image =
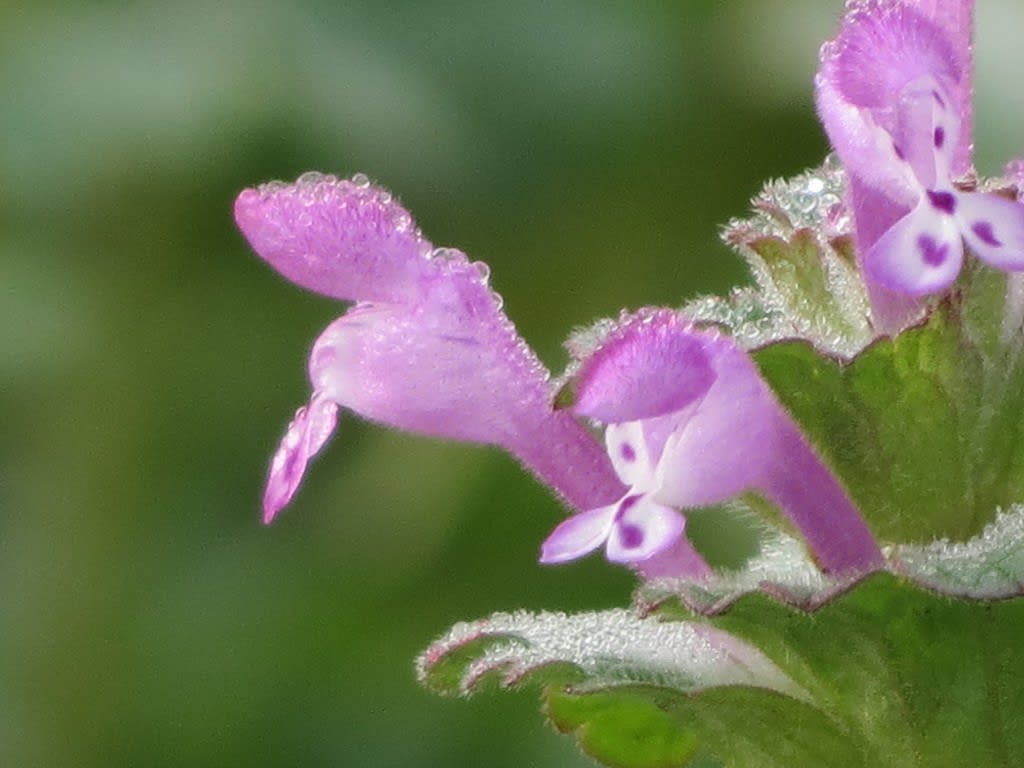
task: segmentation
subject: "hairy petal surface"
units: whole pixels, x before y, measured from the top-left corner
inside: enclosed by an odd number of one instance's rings
[[[638,322],[650,322],[650,331],[639,337],[628,325],[611,335],[594,354],[585,361],[577,376],[577,393],[574,409],[577,413],[610,424],[648,419],[680,410],[705,393],[715,377],[705,346],[707,342],[699,335],[675,333],[674,324],[661,322],[653,315]]]
[[[405,301],[416,296],[419,279],[430,269],[431,244],[422,237],[410,214],[385,191],[360,177],[350,180],[308,172],[292,184],[273,182],[241,192],[235,203],[235,221],[257,254],[289,280],[305,288],[338,299],[354,301]]]
[[[669,348],[690,356],[698,348],[697,365],[709,365],[714,375],[704,376],[707,385],[703,392],[691,394],[679,411],[655,414],[639,423],[658,435],[648,455],[656,462],[654,485],[648,489],[654,502],[668,508],[695,508],[719,503],[748,491],[759,491],[778,505],[800,530],[825,569],[836,572],[874,568],[882,561],[878,546],[845,491],[807,442],[760,375],[752,360],[729,338],[716,331],[699,329],[673,311],[645,311],[624,319],[593,354],[596,365],[583,364],[577,390],[580,401],[594,407],[632,391],[632,381],[617,375],[621,361],[644,357],[651,381],[667,380],[686,363],[655,354]],[[609,452],[622,451],[621,425],[608,439]],[[601,392],[601,398],[589,398],[592,386]]]
[[[958,128],[949,138],[952,174],[964,173],[969,167],[970,127],[970,26],[955,30],[946,25],[954,11],[943,4],[904,2],[900,0],[869,0],[851,3],[837,38],[823,45],[816,84],[819,112],[828,135],[850,174],[870,181],[892,170],[875,167],[881,156],[864,150],[869,143],[885,144],[877,137],[866,139],[863,132],[876,127],[894,139],[927,134],[926,125],[932,118],[927,100],[934,99],[950,114],[950,122]],[[959,3],[968,8],[957,12],[970,14],[970,3]],[[907,154],[909,147],[899,147],[897,154]]]
[[[387,192],[358,177],[350,181],[308,173],[293,184],[272,183],[241,193],[235,205],[236,221],[255,250],[278,271],[301,286],[358,304],[326,329],[315,345],[308,366],[316,402],[328,401],[386,425],[427,435],[498,445],[509,451],[572,505],[581,510],[610,503],[624,492],[604,449],[568,412],[553,410],[548,372],[516,332],[489,286],[487,265],[469,262],[458,250],[434,248],[415,227],[411,217]],[[269,480],[265,513],[268,519],[292,497],[308,459],[316,450],[302,448],[305,422],[300,418],[289,431]]]
[[[848,203],[853,211],[858,259],[862,262],[889,228],[917,205],[923,188],[967,172],[971,165],[971,19],[974,3],[951,0],[853,0],[836,38],[822,46],[820,69],[815,81],[818,110],[826,131],[849,175]],[[920,289],[908,293],[866,269],[866,280],[876,332],[891,334],[897,332],[921,315]]]

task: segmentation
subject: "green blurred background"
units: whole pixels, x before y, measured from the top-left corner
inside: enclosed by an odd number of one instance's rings
[[[411,659],[454,621],[519,607],[572,610],[625,604],[633,579],[597,558],[556,569],[536,565],[537,546],[561,515],[551,498],[501,453],[390,433],[347,416],[293,505],[269,529],[260,525],[258,508],[266,464],[291,414],[308,396],[304,359],[315,336],[343,307],[287,284],[252,255],[230,220],[233,196],[244,186],[309,170],[367,174],[400,196],[436,244],[456,246],[489,263],[509,314],[551,368],[565,364],[560,342],[573,326],[644,304],[676,304],[696,292],[724,291],[745,273],[717,239],[718,225],[743,211],[764,178],[794,173],[819,161],[827,148],[813,114],[810,85],[819,43],[834,27],[839,1],[365,3],[186,0],[178,3],[0,4],[0,663],[0,764],[7,766],[584,766],[590,762],[542,724],[535,692],[456,701],[433,698],[415,684]],[[1024,89],[1014,84],[1024,63],[1016,41],[1024,16],[1015,1],[981,2],[979,165],[988,172],[1024,149]]]

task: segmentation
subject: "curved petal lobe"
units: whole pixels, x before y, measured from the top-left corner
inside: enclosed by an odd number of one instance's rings
[[[579,558],[593,551],[606,541],[613,526],[619,503],[611,505],[594,509],[579,513],[563,521],[548,537],[542,544],[540,562],[547,564],[561,563]]]
[[[272,460],[263,500],[264,523],[270,523],[281,508],[288,504],[300,483],[309,460],[317,454],[336,427],[338,410],[337,404],[318,392],[313,397],[309,405],[299,408]]]
[[[576,378],[576,397],[573,412],[609,423],[618,423],[651,418],[677,411],[704,394],[715,378],[703,339],[674,312],[662,311],[654,313],[640,313],[626,320],[583,364]]]
[[[626,497],[619,505],[619,514],[609,534],[607,544],[607,557],[609,561],[620,563],[635,563],[652,557],[672,546],[683,534],[685,526],[684,518],[679,512],[656,503],[648,494]]]
[[[333,176],[307,173],[292,184],[274,182],[243,191],[235,202],[235,221],[255,251],[281,274],[302,287],[342,300],[383,301],[401,301],[415,295],[419,281],[429,263],[432,245],[420,235],[410,214],[385,191],[361,179],[340,180]]]
[[[917,207],[891,227],[874,245],[864,258],[864,269],[875,279],[889,289],[912,295],[921,296],[945,290],[955,281],[963,262],[963,246],[960,232],[952,216],[938,212],[932,202],[925,196]]]
[[[1024,203],[1015,202],[995,194],[974,193],[959,196],[957,216],[964,238],[974,253],[985,262],[1000,269],[1012,271],[1024,270]]]

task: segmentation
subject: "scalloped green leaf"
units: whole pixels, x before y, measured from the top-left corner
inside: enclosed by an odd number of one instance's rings
[[[574,734],[582,749],[605,764],[625,768],[668,768],[685,765],[698,756],[702,766],[716,765],[700,754],[698,734],[677,714],[692,693],[719,686],[771,689],[797,701],[804,694],[757,650],[703,623],[665,622],[622,609],[570,616],[556,613],[497,614],[480,622],[459,624],[432,645],[418,660],[419,679],[430,689],[443,694],[471,694],[493,680],[509,687],[528,684],[546,686],[546,709],[551,720],[561,731]]]
[[[984,282],[972,282],[964,289],[965,303],[947,302],[935,309],[927,322],[892,339],[878,340],[849,362],[822,357],[808,342],[794,341],[771,344],[753,354],[766,380],[847,486],[874,532],[882,541],[927,542],[940,538],[966,540],[993,520],[994,510],[1024,499],[1024,369],[1019,351],[993,342],[993,325],[1001,307],[981,306],[983,299],[992,304],[991,274],[984,273]]]
[[[857,766],[1024,766],[1024,731],[1018,726],[1024,716],[1024,671],[1021,667],[1020,637],[1024,636],[1024,599],[989,602],[954,600],[925,591],[890,574],[879,573],[812,613],[804,613],[761,594],[746,595],[712,622],[759,647],[810,695],[813,703],[856,744]],[[783,711],[775,721],[780,740],[803,727],[803,720],[788,718]],[[847,764],[826,762],[817,765]]]
[[[684,605],[665,603],[658,608],[664,617],[689,616],[687,621],[647,619],[620,611],[572,616],[557,614],[500,614],[487,621],[457,627],[423,656],[419,672],[426,682],[440,670],[450,676],[453,662],[462,669],[462,693],[496,676],[506,685],[539,684],[545,687],[546,714],[561,731],[574,734],[582,749],[606,765],[621,768],[666,768],[690,765],[844,768],[947,768],[1024,766],[1024,671],[1021,667],[1020,637],[1024,637],[1024,600],[969,601],[934,594],[889,573],[877,573],[808,612],[759,592],[740,596],[726,612],[694,622]],[[712,639],[707,645],[693,644],[694,638]],[[558,668],[554,680],[544,671]]]
[[[457,624],[428,648],[417,661],[418,676],[427,687],[441,694],[470,694],[484,682],[495,678],[509,687],[525,682],[571,684],[578,690],[629,685],[647,685],[685,692],[729,684],[760,686],[800,696],[799,690],[755,649],[702,623],[664,622],[656,618],[644,618],[625,608],[578,614],[516,612],[495,614],[484,620]]]

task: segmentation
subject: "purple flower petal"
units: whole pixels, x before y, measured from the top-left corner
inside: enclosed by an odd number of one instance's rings
[[[986,263],[1003,270],[1016,271],[1024,270],[1024,203],[1015,202],[996,194],[974,193],[960,195],[957,217],[964,239],[975,254]]]
[[[463,312],[458,299],[444,292],[418,305],[384,304],[359,304],[329,326],[317,340],[310,357],[310,378],[315,389],[364,417],[400,429],[438,437],[485,443],[500,443],[512,437],[524,418],[538,406],[544,409],[547,397],[542,373],[532,370],[534,360],[518,360],[503,339],[494,306],[485,315]],[[524,363],[527,370],[518,370],[517,363]]]
[[[960,136],[960,127],[969,128],[970,110],[969,76],[971,65],[969,30],[948,28],[952,13],[947,1],[910,3],[893,0],[852,3],[836,40],[824,46],[818,85],[833,93],[824,100],[834,99],[860,111],[862,118],[880,127],[891,137],[896,155],[907,159],[916,169],[930,165],[929,156],[936,145],[956,161],[951,170],[956,173],[966,171],[969,136]],[[878,159],[844,151],[849,121],[827,119],[834,115],[823,114],[824,124],[849,171],[870,180],[879,170],[870,166]],[[918,175],[923,185],[930,186],[934,180],[929,172]],[[933,108],[945,116],[934,125]],[[936,128],[941,140],[936,142]]]
[[[387,425],[424,434],[501,445],[576,508],[589,510],[621,496],[623,489],[602,446],[568,412],[552,410],[548,371],[519,337],[488,284],[487,265],[470,263],[459,250],[433,248],[416,230],[408,213],[394,202],[388,193],[364,183],[308,174],[292,185],[272,184],[241,193],[236,203],[236,219],[257,252],[292,281],[329,295],[361,302],[322,334],[311,355],[309,370],[314,390],[342,406]],[[295,481],[276,481],[271,506],[279,509],[292,494],[302,471],[277,474]]]
[[[499,445],[510,451],[571,504],[582,509],[614,499],[623,492],[608,457],[599,444],[568,412],[552,410],[546,371],[515,334],[477,273],[468,266],[427,289],[422,303],[414,305],[360,304],[328,327],[315,344],[310,359],[310,377],[315,388],[361,416],[403,430],[443,438]]]
[[[825,571],[836,574],[862,572],[883,566],[883,559],[877,544],[856,508],[837,479],[822,462],[795,424],[790,421],[780,428],[775,444],[777,450],[761,491],[787,515],[801,532],[809,545],[813,556]]]
[[[605,423],[619,423],[651,418],[678,411],[702,395],[712,383],[714,375],[704,348],[707,343],[701,334],[688,332],[685,321],[673,312],[663,310],[638,314],[627,318],[583,364],[576,378],[576,398],[573,410],[578,414],[595,418]]]
[[[309,404],[299,408],[272,460],[263,500],[264,523],[270,523],[278,511],[288,504],[300,484],[308,462],[322,447],[337,425],[338,405],[320,393],[315,393]]]
[[[894,105],[908,83],[927,77],[954,85],[961,80],[963,63],[960,59],[961,52],[955,49],[945,30],[910,4],[901,0],[871,1],[851,4],[832,53],[836,58],[836,80],[840,92],[847,101],[857,106],[875,109],[885,109]]]
[[[689,580],[701,579],[712,574],[712,570],[705,560],[696,550],[685,535],[680,535],[675,543],[643,560],[632,564],[632,567],[647,580],[664,577],[675,578],[685,577]]]
[[[721,502],[749,490],[760,492],[773,502],[798,527],[823,568],[833,573],[872,568],[881,564],[881,554],[869,529],[835,477],[804,439],[801,432],[767,386],[749,357],[729,339],[721,336],[708,348],[716,374],[715,382],[667,441],[660,461],[653,500],[668,507],[685,508],[705,506]]]
[[[768,467],[772,466],[778,451],[776,439],[780,423],[787,418],[750,359],[728,339],[724,337],[718,341],[714,362],[717,379],[700,404],[667,441],[658,470],[658,490],[655,496],[661,502],[674,507],[688,508],[716,504],[764,484]]]
[[[686,522],[680,513],[657,503],[648,495],[627,496],[620,504],[618,514],[608,536],[606,552],[609,561],[620,563],[635,563],[644,561],[671,547],[683,534]]]
[[[369,301],[402,301],[414,296],[423,272],[429,271],[431,244],[422,238],[410,214],[390,197],[390,193],[361,180],[340,180],[334,177],[309,172],[292,185],[275,182],[241,192],[235,203],[235,220],[255,251],[285,277],[303,287],[338,299]]]
[[[699,348],[698,363],[711,369],[700,374],[702,392],[672,401],[683,406],[675,412],[608,427],[606,437],[609,451],[622,479],[634,485],[623,501],[636,506],[622,507],[610,537],[608,557],[624,562],[649,561],[651,576],[678,573],[701,574],[707,566],[690,546],[679,549],[674,510],[713,505],[748,491],[758,491],[771,500],[797,525],[825,569],[836,572],[878,566],[881,555],[868,527],[830,470],[804,441],[799,430],[760,375],[752,360],[732,339],[712,330],[700,330],[668,309],[626,317],[596,354],[597,362],[584,361],[582,391],[600,381],[600,390],[612,398],[618,381],[627,380],[620,390],[629,395],[640,380],[656,390],[686,371],[685,364]],[[644,378],[616,377],[621,359],[644,361]],[[653,482],[634,462],[656,465]],[[642,405],[634,405],[625,413],[634,417]]]
[[[928,198],[924,197],[916,208],[895,224],[877,241],[864,258],[863,266],[867,275],[891,290],[916,296],[921,296],[946,290],[955,280],[963,262],[963,248],[961,234],[953,217],[936,210]],[[958,196],[958,201],[970,196]]]
[[[884,335],[894,335],[922,316],[924,302],[921,298],[890,289],[866,273],[864,263],[871,246],[892,226],[910,212],[913,207],[904,208],[894,205],[891,199],[855,177],[849,180],[848,196],[855,208],[856,214],[856,234],[859,245],[856,252],[857,262],[862,272],[871,307],[871,320],[876,333]],[[920,202],[919,193],[913,204]]]
[[[619,503],[590,510],[576,514],[562,522],[548,537],[542,544],[540,562],[547,564],[556,564],[576,559],[590,553],[606,541],[612,528]]]
[[[973,7],[971,0],[856,0],[850,3],[838,37],[822,47],[821,66],[815,82],[819,114],[830,139],[849,175],[849,204],[854,214],[857,250],[871,302],[873,324],[880,333],[894,333],[920,315],[921,303],[905,296],[899,278],[879,283],[863,260],[893,223],[904,216],[918,203],[922,188],[947,185],[950,178],[967,172],[971,164],[971,18]]]
[[[887,206],[899,205],[912,206],[920,193],[912,168],[905,160],[903,149],[897,146],[891,135],[878,125],[870,112],[846,101],[836,87],[833,65],[827,60],[815,80],[817,109],[832,145],[842,161],[852,181],[858,181],[874,193],[882,195]],[[855,214],[859,223],[861,215],[857,205],[858,197],[854,192],[852,199]]]
[[[655,463],[650,455],[643,422],[635,421],[621,424],[610,424],[605,431],[605,441],[608,454],[619,478],[627,485],[642,491],[653,490],[655,478]]]

